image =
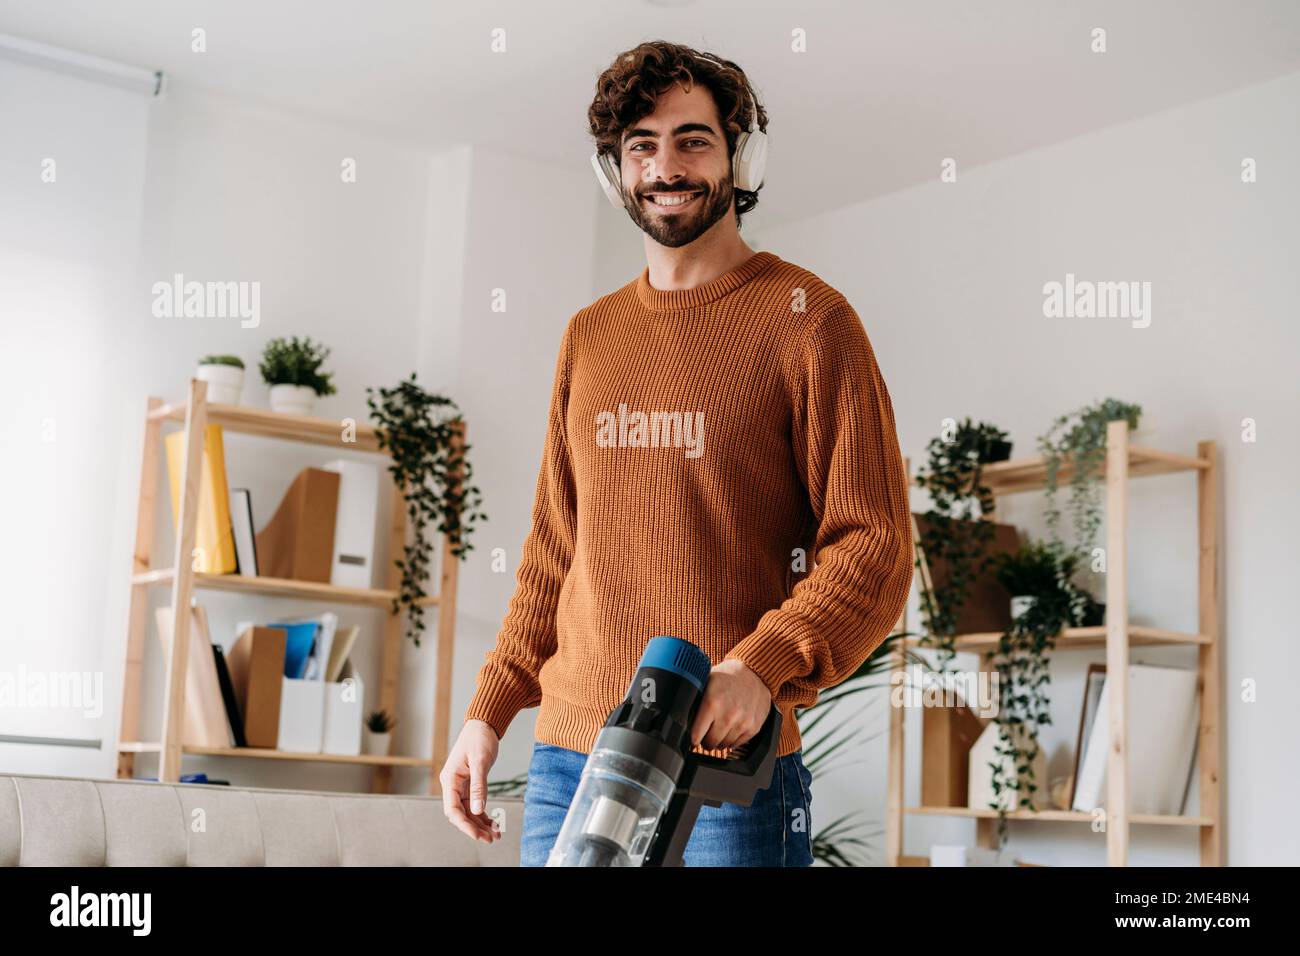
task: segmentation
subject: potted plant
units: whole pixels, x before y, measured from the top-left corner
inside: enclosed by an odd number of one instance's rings
[[[207,398],[208,403],[236,405],[240,403],[245,369],[244,362],[236,355],[208,355],[201,359],[198,366],[196,377],[208,383]]]
[[[380,448],[387,450],[394,460],[388,469],[405,498],[412,533],[404,548],[404,558],[393,562],[403,572],[400,589],[391,606],[394,613],[407,606],[407,634],[418,648],[423,625],[425,581],[428,576],[430,547],[425,528],[431,523],[449,539],[452,554],[463,560],[472,547],[467,538],[477,520],[489,517],[477,509],[482,500],[477,486],[472,483],[472,467],[465,455],[472,446],[463,443],[463,420],[453,399],[430,394],[417,385],[415,372],[393,388],[365,389]],[[448,414],[434,416],[434,409],[444,409]]]
[[[995,508],[991,490],[980,482],[982,466],[990,462],[990,455],[1011,453],[1005,432],[988,423],[973,424],[969,417],[955,427],[950,439],[942,435],[930,440],[928,464],[919,470],[915,483],[930,492],[932,503],[926,514],[926,529],[918,542],[917,567],[923,553],[931,563],[943,562],[949,571],[944,583],[920,590],[921,606],[927,633],[921,644],[939,648],[937,667],[943,671],[955,655],[954,640],[961,608],[968,597],[970,586],[988,566],[987,546],[994,536],[994,525],[987,517]]]
[[[316,397],[336,394],[336,389],[331,381],[332,373],[321,372],[321,366],[331,350],[311,341],[310,337],[300,340],[296,335],[290,339],[276,338],[268,342],[263,351],[260,369],[264,383],[270,386],[270,402],[273,411],[292,414],[310,415]]]
[[[995,557],[995,577],[1010,595],[1012,604],[1012,620],[1017,619],[1032,606],[1038,595],[1051,593],[1057,586],[1058,563],[1052,550],[1040,544],[1030,544],[1023,546],[1017,554],[1000,554]]]
[[[1006,433],[996,429],[991,426],[984,425],[980,427],[991,430],[984,437],[984,442],[982,459],[983,463],[995,463],[1009,460],[1013,447],[1013,443],[1007,439]]]
[[[363,748],[365,754],[370,755],[389,756],[392,738],[392,730],[396,722],[394,718],[385,710],[373,710],[366,718],[365,732]]]
[[[1110,398],[1081,408],[1055,419],[1047,431],[1037,441],[1046,463],[1045,517],[1053,546],[1062,551],[1066,547],[1059,530],[1060,510],[1056,502],[1059,470],[1067,458],[1072,466],[1070,507],[1075,538],[1075,549],[1086,562],[1091,556],[1101,520],[1099,469],[1105,458],[1108,423],[1125,419],[1131,432],[1138,428],[1142,412],[1141,406]]]

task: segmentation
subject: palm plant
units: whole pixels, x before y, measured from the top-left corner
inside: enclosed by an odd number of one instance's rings
[[[853,745],[861,745],[877,737],[879,732],[864,734],[862,718],[867,708],[865,704],[850,711],[839,721],[818,734],[813,732],[843,708],[844,702],[866,692],[889,688],[889,675],[897,665],[896,656],[900,642],[915,633],[901,630],[889,635],[849,678],[826,690],[813,705],[798,711],[795,715],[800,724],[804,762],[814,777],[862,761],[845,759]],[[868,828],[864,810],[857,810],[840,817],[815,832],[813,839],[814,859],[823,861],[832,866],[861,866],[882,832],[880,827]],[[926,666],[926,659],[909,649],[904,649],[904,662]]]

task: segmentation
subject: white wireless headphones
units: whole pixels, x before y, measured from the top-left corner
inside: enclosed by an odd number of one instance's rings
[[[737,190],[754,191],[762,185],[768,150],[767,134],[758,128],[758,107],[751,88],[746,84],[752,105],[750,130],[739,133],[732,156],[733,185]],[[624,203],[621,186],[621,172],[612,152],[602,155],[598,151],[591,154],[590,161],[602,189],[610,203],[617,209],[624,209]],[[719,63],[716,58],[696,55],[698,59]]]

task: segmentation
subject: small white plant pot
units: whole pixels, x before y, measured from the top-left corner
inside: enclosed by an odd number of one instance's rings
[[[363,752],[367,755],[389,756],[392,739],[392,731],[377,733],[366,727],[364,733]]]
[[[314,407],[316,396],[315,390],[309,386],[285,384],[277,384],[270,387],[270,403],[273,411],[282,413],[302,415],[309,415]]]
[[[198,366],[196,377],[208,383],[207,392],[207,402],[217,404],[239,405],[241,398],[245,370],[239,367],[223,364],[202,364]]]
[[[1021,595],[1019,596],[1012,596],[1010,604],[1010,613],[1012,620],[1016,620],[1032,607],[1036,599],[1034,595]]]

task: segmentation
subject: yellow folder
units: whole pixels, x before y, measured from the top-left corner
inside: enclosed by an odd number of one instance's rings
[[[193,565],[195,572],[222,574],[234,572],[237,566],[231,524],[222,432],[221,425],[208,424],[205,433],[205,445],[202,456],[199,504]],[[166,455],[170,482],[174,527],[179,534],[179,515],[181,504],[181,478],[186,452],[186,436],[182,430],[168,434],[165,438]]]

